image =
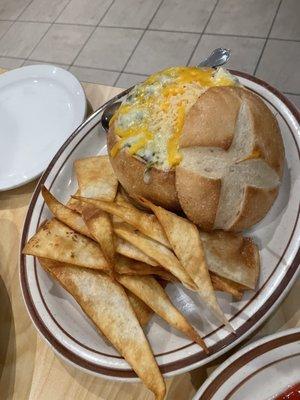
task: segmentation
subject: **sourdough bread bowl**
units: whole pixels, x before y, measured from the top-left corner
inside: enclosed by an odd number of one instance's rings
[[[130,196],[135,198],[142,196],[170,210],[183,211],[189,219],[205,230],[222,229],[230,231],[240,231],[253,225],[264,217],[276,198],[283,171],[284,149],[280,132],[276,119],[261,98],[241,86],[234,77],[224,70],[201,69],[188,67],[174,67],[155,74],[133,89],[111,121],[108,137],[108,148],[112,166],[121,184]]]

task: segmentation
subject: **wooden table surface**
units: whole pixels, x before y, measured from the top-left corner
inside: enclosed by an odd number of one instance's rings
[[[147,400],[154,399],[141,383],[130,384],[107,381],[84,373],[62,361],[43,340],[36,331],[27,313],[22,297],[19,280],[19,245],[23,223],[31,196],[37,180],[16,189],[0,193],[0,399],[33,400]],[[299,305],[300,279],[298,279],[291,291],[278,309],[259,330],[254,337],[261,337],[285,329],[300,326],[300,310]],[[209,366],[167,380],[167,400],[190,400],[209,374],[234,351],[231,351]],[[120,89],[94,84],[83,84],[87,97],[95,110],[108,99],[117,93]]]

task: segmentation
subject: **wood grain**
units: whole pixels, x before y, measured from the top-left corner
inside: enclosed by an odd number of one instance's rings
[[[60,359],[38,335],[29,318],[23,301],[19,283],[19,242],[26,211],[37,180],[20,188],[0,193],[0,399],[29,400],[84,400],[151,400],[152,396],[141,383],[131,384],[107,381],[84,373]],[[300,325],[299,295],[300,291],[300,280],[298,279],[288,296],[277,310],[268,320],[254,337],[261,337],[285,329]],[[206,377],[224,360],[234,351],[231,351],[216,362],[207,367],[167,380],[168,393],[167,400],[186,400],[191,399]],[[98,107],[111,97],[120,91],[120,89],[92,84],[84,84],[85,91],[94,109]]]

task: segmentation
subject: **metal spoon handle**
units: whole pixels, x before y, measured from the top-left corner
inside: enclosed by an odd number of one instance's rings
[[[214,68],[223,65],[228,62],[229,59],[231,54],[231,50],[229,49],[222,48],[218,48],[214,50],[213,50],[211,54],[204,60],[197,65],[197,67],[212,67]]]

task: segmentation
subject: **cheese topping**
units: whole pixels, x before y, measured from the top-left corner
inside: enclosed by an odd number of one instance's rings
[[[114,131],[119,140],[111,150],[112,157],[125,148],[131,155],[135,155],[145,160],[148,165],[167,170],[179,164],[182,159],[179,148],[179,141],[183,128],[186,115],[201,94],[211,86],[231,86],[237,84],[237,80],[222,68],[215,70],[210,68],[182,67],[172,67],[152,75],[142,83],[136,86],[128,95],[109,123],[114,125]]]

